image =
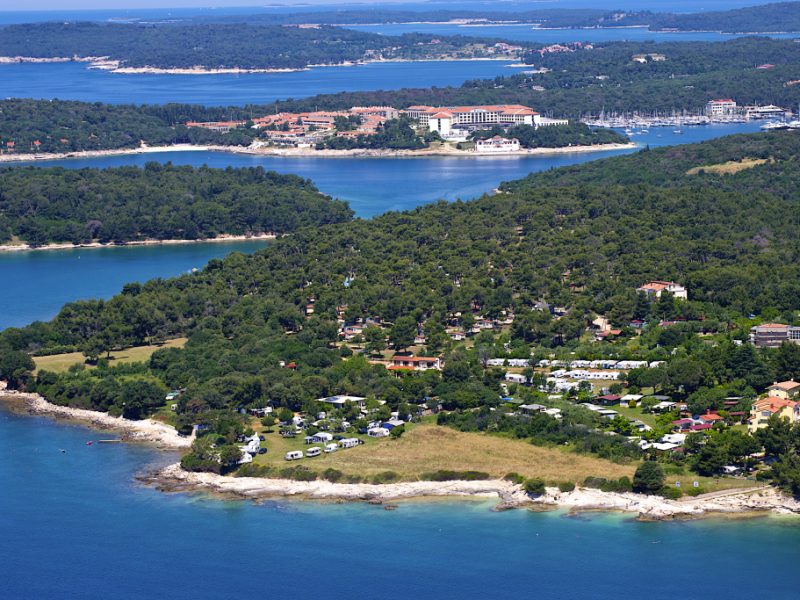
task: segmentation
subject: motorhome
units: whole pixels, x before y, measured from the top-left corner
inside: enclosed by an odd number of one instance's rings
[[[336,443],[330,443],[325,445],[324,451],[325,453],[329,453],[336,452],[339,448],[338,444]]]
[[[321,448],[317,446],[308,449],[305,454],[306,457],[313,457],[320,456],[322,452]]]
[[[291,451],[286,453],[285,456],[285,460],[289,461],[302,459],[303,457],[303,452],[298,450],[299,451]]]

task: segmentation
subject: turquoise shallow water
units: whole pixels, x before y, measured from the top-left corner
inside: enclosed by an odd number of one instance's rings
[[[10,415],[0,410],[0,597],[19,599],[106,598],[238,598],[255,595],[273,598],[312,594],[334,599],[417,598],[496,598],[500,597],[616,599],[625,596],[653,599],[700,598],[712,599],[796,598],[796,565],[800,557],[800,521],[784,519],[679,523],[637,523],[621,515],[594,515],[576,518],[523,511],[493,513],[488,502],[445,502],[402,504],[396,512],[361,504],[337,505],[284,501],[256,505],[245,502],[223,502],[184,494],[163,494],[139,485],[133,477],[145,464],[164,463],[173,458],[142,446],[84,444],[99,435],[84,428],[57,424],[45,419]]]

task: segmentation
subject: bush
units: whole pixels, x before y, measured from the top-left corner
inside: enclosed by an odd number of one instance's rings
[[[397,480],[399,476],[396,472],[390,471],[384,471],[373,476],[372,483],[377,484],[384,484],[393,482]]]
[[[682,490],[679,488],[667,486],[661,489],[658,493],[663,497],[669,499],[679,499],[683,494]]]
[[[697,496],[707,493],[705,489],[701,487],[690,487],[692,488],[687,488],[686,492],[686,495],[694,497]]]
[[[239,467],[234,476],[241,477],[268,477],[271,471],[271,467],[264,465],[257,465],[253,463],[249,463]]]
[[[321,473],[322,478],[326,480],[334,483],[339,481],[345,475],[340,471],[333,468],[329,468]]]
[[[218,461],[204,458],[192,453],[188,453],[181,458],[181,468],[186,471],[193,472],[211,472],[219,474],[221,470],[221,466]]]
[[[515,472],[511,472],[504,476],[504,480],[509,481],[516,484],[522,484],[525,479],[521,474]]]
[[[546,490],[544,480],[537,478],[531,478],[526,480],[523,487],[526,493],[530,495],[538,496],[544,494]]]
[[[313,481],[317,479],[317,474],[313,471],[306,467],[297,466],[295,467],[288,467],[281,470],[279,474],[281,478],[299,481]]]
[[[442,470],[438,470],[433,472],[423,472],[420,477],[422,480],[433,481],[447,481],[462,480],[469,481],[490,479],[490,475],[488,473],[477,471],[464,471]],[[520,475],[520,480],[525,480]]]
[[[558,484],[558,488],[560,492],[567,493],[573,491],[576,487],[574,482],[562,482]]]
[[[632,485],[631,481],[628,477],[624,476],[618,480],[608,480],[600,485],[600,489],[605,492],[612,492],[623,493],[632,491]]]
[[[664,486],[665,477],[664,472],[660,464],[652,461],[644,461],[637,469],[634,476],[633,485],[633,490],[638,493],[651,494],[655,494],[661,491]]]
[[[601,489],[603,485],[607,484],[607,478],[588,476],[583,483],[584,487],[596,489]]]

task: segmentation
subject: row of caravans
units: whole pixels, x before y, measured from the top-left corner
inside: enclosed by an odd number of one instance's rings
[[[316,446],[307,449],[304,455],[303,451],[297,450],[285,453],[285,460],[290,461],[302,459],[304,456],[308,458],[319,456],[323,453],[330,453],[338,451],[340,449],[346,449],[355,447],[363,443],[359,438],[345,438],[336,443],[332,443],[326,444],[323,448]]]

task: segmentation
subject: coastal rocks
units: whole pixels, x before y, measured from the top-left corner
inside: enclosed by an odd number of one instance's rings
[[[61,406],[50,403],[37,394],[27,394],[14,391],[0,391],[0,401],[7,401],[15,403],[21,403],[29,414],[42,415],[76,421],[101,430],[112,430],[119,433],[125,441],[148,442],[161,447],[172,449],[187,449],[192,445],[193,437],[180,436],[173,427],[150,419],[135,421],[113,416],[95,411]]]

